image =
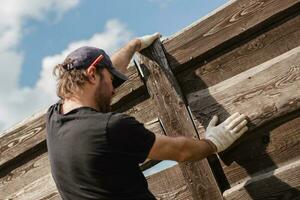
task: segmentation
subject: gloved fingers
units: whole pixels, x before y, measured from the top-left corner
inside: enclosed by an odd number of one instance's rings
[[[160,37],[162,35],[158,32],[155,33],[150,35],[147,35],[143,36],[140,38],[146,42],[151,43],[156,39]]]
[[[242,135],[248,130],[248,127],[246,126],[242,128],[238,133],[234,134],[235,138],[236,139],[237,139]]]
[[[141,50],[147,47],[152,44],[154,40],[160,37],[162,35],[158,32],[155,33],[150,35],[146,35],[142,37],[138,38],[141,40],[141,46],[140,50]]]
[[[234,133],[238,133],[241,129],[245,127],[247,123],[247,121],[245,118],[244,120],[237,125],[236,125],[232,131]]]
[[[246,119],[246,116],[243,114],[239,114],[241,115],[237,115],[237,117],[232,120],[228,125],[227,123],[227,126],[230,130],[235,128],[235,126],[236,126],[242,122],[242,121]]]
[[[209,121],[208,127],[212,127],[216,126],[218,120],[218,116],[216,115],[214,115],[210,122]]]
[[[223,123],[226,125],[230,124],[232,121],[240,115],[241,114],[237,112],[233,114],[224,121]]]
[[[151,35],[149,35],[155,39],[161,37],[161,34],[158,32],[155,33]]]

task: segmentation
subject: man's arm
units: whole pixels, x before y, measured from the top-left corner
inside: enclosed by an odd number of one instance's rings
[[[134,39],[129,42],[123,47],[116,52],[111,56],[111,60],[114,66],[117,67],[120,72],[125,73],[127,69],[127,67],[135,52],[140,50],[141,45],[141,41],[138,39]]]
[[[194,161],[203,159],[215,153],[216,153],[217,149],[210,141],[201,139],[202,140],[198,140],[189,138],[181,136],[179,137],[170,137],[163,135],[156,134],[155,142],[149,153],[148,158],[155,160],[174,160],[178,162],[187,161]]]
[[[147,47],[152,44],[154,40],[160,37],[160,34],[158,33],[154,33],[156,34],[148,35],[138,38],[134,39],[129,42],[123,47],[116,52],[111,56],[111,60],[114,66],[115,66],[123,73],[125,73],[127,69],[127,67],[135,52],[138,51],[139,51]]]
[[[216,125],[218,119],[215,115],[211,121],[208,126],[206,130],[205,139],[197,140],[192,139],[185,137],[170,137],[162,135],[157,135],[154,143],[148,155],[148,158],[156,160],[174,160],[179,162],[184,161],[194,161],[203,159],[212,154],[223,151],[227,148],[244,133],[248,130],[247,125],[246,116],[242,114],[236,113],[227,118],[224,122],[217,126]]]

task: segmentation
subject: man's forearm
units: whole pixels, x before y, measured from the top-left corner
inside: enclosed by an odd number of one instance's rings
[[[116,66],[122,73],[126,73],[127,69],[127,67],[135,52],[143,49],[146,48],[153,43],[156,39],[160,37],[160,33],[155,33],[151,35],[146,35],[142,37],[137,38],[132,40],[128,43],[122,48],[115,53],[113,54],[115,55],[111,56],[111,60],[114,66]]]
[[[133,39],[123,47],[116,52],[111,56],[111,60],[114,66],[118,68],[118,70],[122,72],[123,73],[125,73],[127,69],[127,67],[135,52],[139,50],[141,47],[141,41],[138,39]]]
[[[193,139],[187,138],[185,142],[185,147],[183,147],[184,155],[182,159],[182,161],[195,161],[203,159],[215,153],[216,153],[217,149],[216,149],[215,145],[208,140],[203,139],[199,140],[195,140]]]

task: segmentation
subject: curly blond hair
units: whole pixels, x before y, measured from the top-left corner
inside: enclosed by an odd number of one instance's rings
[[[72,66],[73,61],[69,59],[67,59],[61,64],[59,64],[54,67],[53,71],[53,75],[56,77],[57,81],[56,93],[59,98],[64,99],[72,97],[77,91],[82,89],[84,85],[89,79],[87,74],[86,69],[74,69],[69,67]],[[98,68],[97,69],[97,74],[101,75],[100,71],[102,70]]]

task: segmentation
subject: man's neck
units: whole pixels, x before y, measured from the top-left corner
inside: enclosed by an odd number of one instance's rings
[[[63,100],[60,112],[63,114],[67,113],[77,108],[84,107],[89,107],[93,108],[97,110],[98,109],[97,106],[90,102],[81,101],[74,99],[66,99],[64,100]]]

